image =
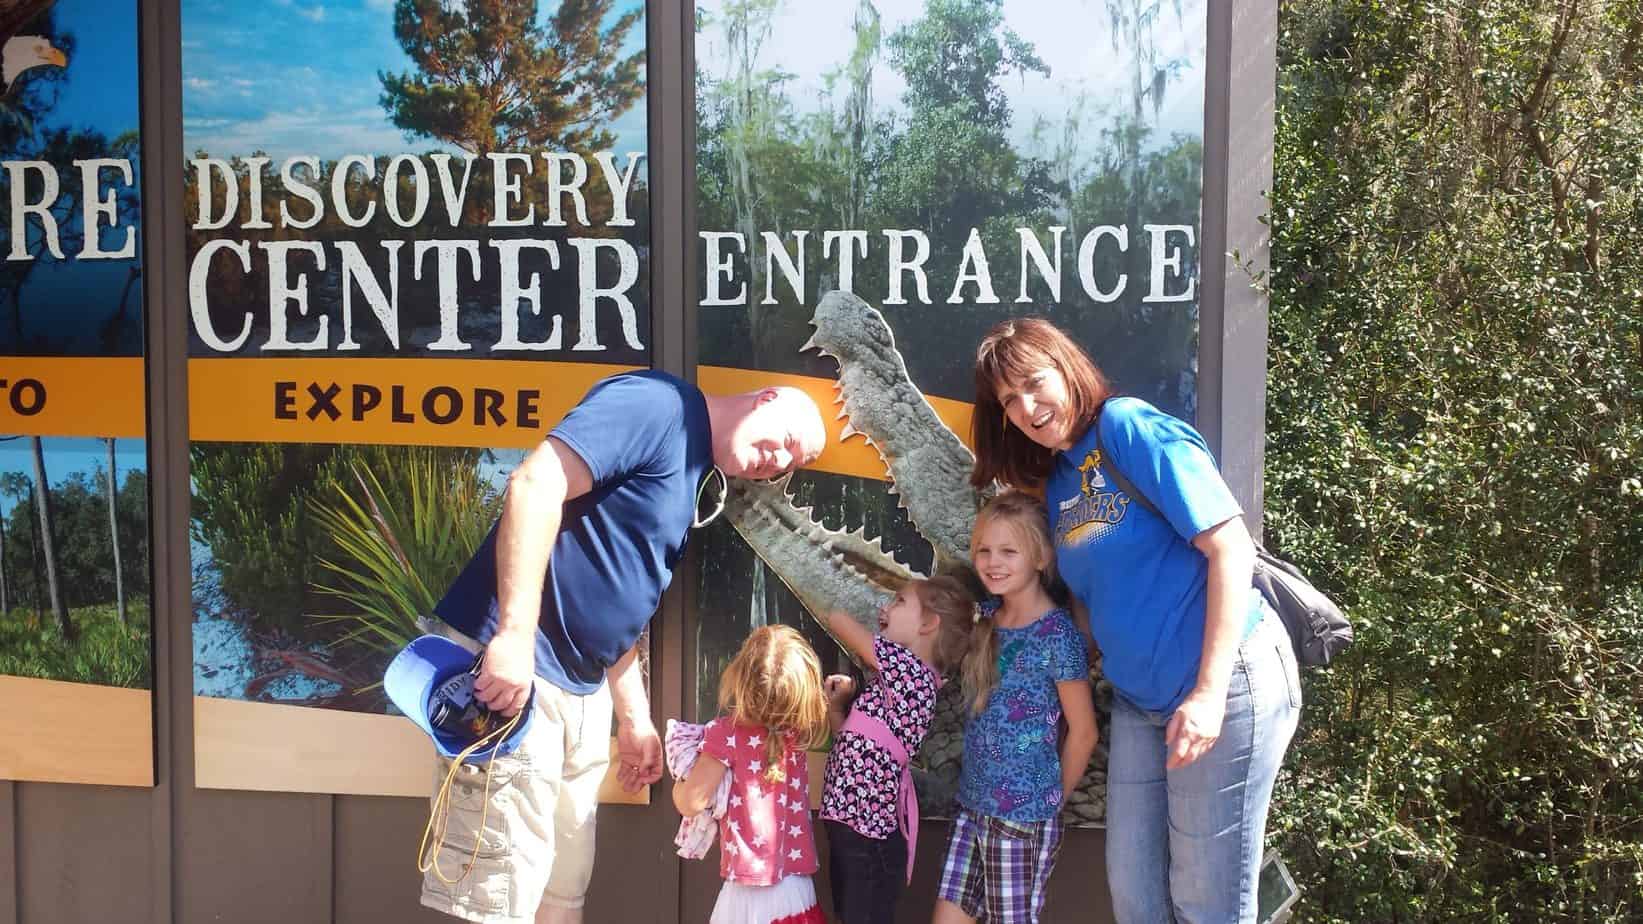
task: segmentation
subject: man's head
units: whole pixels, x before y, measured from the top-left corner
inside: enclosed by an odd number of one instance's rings
[[[747,479],[767,479],[779,476],[814,462],[826,446],[826,429],[817,406],[802,390],[790,387],[768,387],[752,392],[710,400],[714,461],[728,476]]]

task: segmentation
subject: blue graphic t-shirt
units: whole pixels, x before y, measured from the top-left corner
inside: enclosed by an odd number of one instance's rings
[[[980,715],[971,715],[966,724],[963,764],[957,799],[962,807],[977,813],[1014,821],[1044,821],[1055,817],[1061,801],[1061,773],[1057,726],[1062,712],[1056,684],[1063,681],[1088,681],[1088,661],[1084,640],[1065,610],[1053,609],[1025,627],[998,630],[998,682]]]
[[[698,487],[712,465],[711,436],[705,398],[696,387],[658,370],[613,375],[595,385],[550,433],[586,462],[594,483],[589,493],[565,503],[545,580],[537,640],[536,673],[563,689],[580,696],[595,691],[603,679],[605,670],[632,646],[655,611],[681,556],[694,520]],[[451,626],[483,643],[493,637],[498,623],[495,525],[434,612]]]
[[[1227,487],[1203,438],[1189,425],[1137,398],[1108,399],[1099,418],[1102,442],[1110,458],[1101,458],[1093,428],[1068,451],[1059,453],[1046,490],[1061,576],[1089,609],[1093,634],[1101,651],[1103,672],[1119,693],[1142,710],[1172,712],[1195,685],[1202,652],[1207,594],[1207,558],[1189,543],[1193,536],[1243,513]],[[1114,465],[1164,514],[1161,518],[1119,490],[1110,474]],[[1261,616],[1259,592],[1250,587],[1246,635]]]

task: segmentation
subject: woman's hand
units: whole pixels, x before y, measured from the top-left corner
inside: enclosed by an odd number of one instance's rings
[[[1197,683],[1166,725],[1167,769],[1177,769],[1193,763],[1213,746],[1221,731],[1230,681],[1253,592],[1251,579],[1255,556],[1254,544],[1241,517],[1236,515],[1196,535],[1191,544],[1207,558],[1205,626]]]
[[[1195,689],[1179,706],[1166,726],[1167,770],[1173,770],[1190,765],[1210,750],[1220,735],[1226,704],[1226,691]]]

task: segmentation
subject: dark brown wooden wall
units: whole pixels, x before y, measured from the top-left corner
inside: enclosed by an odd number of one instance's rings
[[[194,788],[188,520],[186,268],[184,264],[179,0],[142,0],[145,292],[149,326],[149,438],[154,579],[156,786],[134,789],[0,781],[0,924],[408,924],[454,920],[420,908],[414,857],[426,815],[426,802],[402,798],[212,791]],[[1275,0],[1210,0],[1208,34],[1199,426],[1230,466],[1229,480],[1246,509],[1258,512],[1262,429],[1258,394],[1264,373],[1265,307],[1224,255],[1230,250],[1264,268],[1267,238],[1258,220],[1271,173]],[[692,3],[688,0],[651,0],[649,11],[654,364],[687,375],[695,362],[695,258]],[[719,885],[713,862],[680,863],[670,846],[677,819],[660,787],[648,807],[608,806],[599,813],[599,852],[587,916],[589,922],[705,921]],[[1057,923],[1110,921],[1103,863],[1104,833],[1070,831],[1052,882],[1046,918]],[[680,715],[691,701],[694,627],[687,580],[668,593],[654,627],[653,690],[657,716]],[[898,916],[903,922],[928,921],[947,826],[928,822],[921,831],[917,875]]]

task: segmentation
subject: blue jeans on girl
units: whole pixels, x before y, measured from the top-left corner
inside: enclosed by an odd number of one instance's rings
[[[1254,924],[1256,912],[1256,887],[1272,786],[1298,719],[1301,701],[1298,671],[1290,641],[1275,614],[1268,611],[1241,645],[1231,676],[1221,734],[1212,748],[1192,765],[1166,771],[1165,729],[1171,715],[1140,710],[1117,694],[1113,700],[1108,769],[1107,868],[1117,924]]]
[[[907,867],[907,843],[899,832],[886,839],[868,838],[839,821],[827,820],[824,823],[829,845],[829,871],[834,917],[844,924],[894,924],[896,907],[904,886]]]

